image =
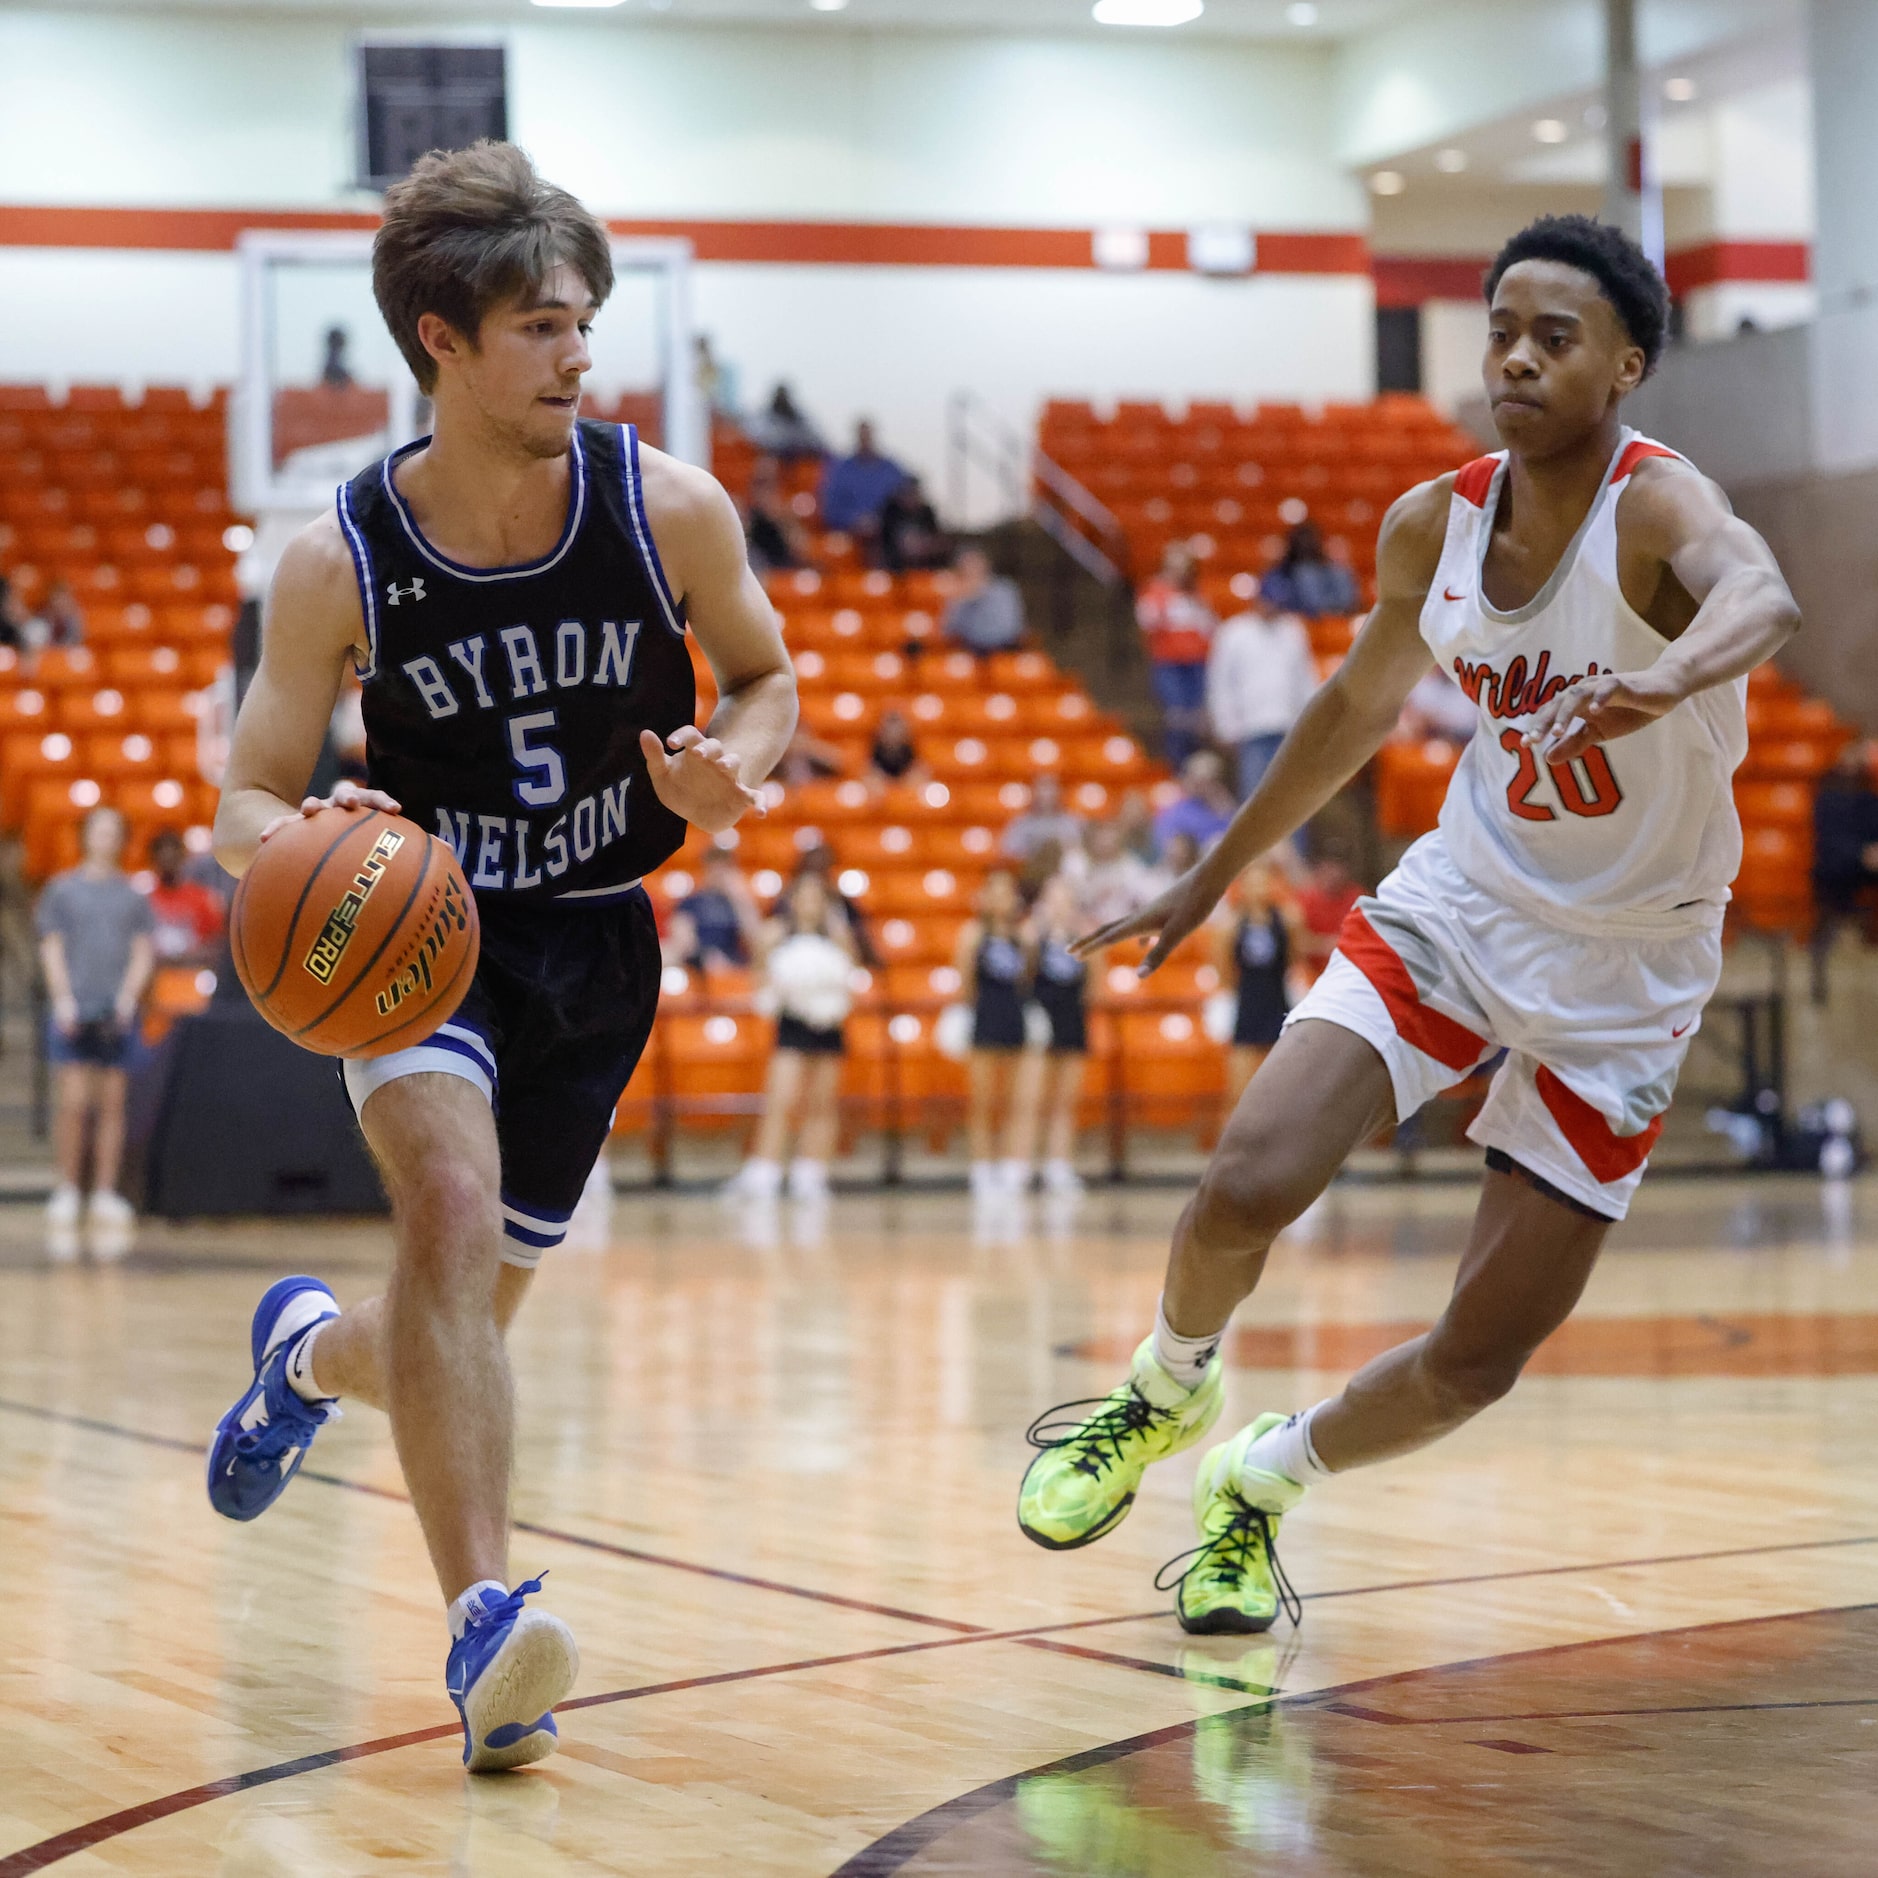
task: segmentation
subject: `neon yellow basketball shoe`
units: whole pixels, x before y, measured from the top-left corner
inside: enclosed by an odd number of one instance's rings
[[[1260,1416],[1231,1440],[1215,1447],[1202,1460],[1195,1482],[1195,1512],[1203,1543],[1172,1561],[1155,1579],[1157,1590],[1178,1589],[1176,1609],[1181,1628],[1193,1634],[1260,1633],[1271,1629],[1281,1608],[1295,1626],[1302,1619],[1301,1603],[1279,1564],[1274,1541],[1281,1518],[1303,1497],[1304,1488],[1284,1475],[1243,1467],[1242,1458],[1249,1444],[1287,1419],[1280,1413]]]
[[[1154,1358],[1152,1336],[1135,1351],[1129,1380],[1105,1397],[1065,1403],[1044,1413],[1029,1429],[1027,1438],[1039,1451],[1027,1470],[1020,1489],[1017,1523],[1028,1538],[1049,1549],[1073,1549],[1096,1540],[1118,1525],[1133,1503],[1145,1468],[1198,1442],[1217,1418],[1223,1401],[1223,1365],[1216,1354],[1198,1388],[1190,1392],[1169,1375]],[[1094,1409],[1082,1419],[1062,1420],[1067,1410]]]

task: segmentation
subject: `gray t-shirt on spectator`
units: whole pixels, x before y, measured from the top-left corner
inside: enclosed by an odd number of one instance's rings
[[[122,873],[97,878],[77,868],[54,878],[45,888],[36,911],[36,926],[41,937],[56,933],[62,940],[71,987],[80,1023],[110,1018],[129,966],[132,942],[138,935],[152,933],[155,922],[150,903]]]
[[[946,609],[942,627],[946,637],[980,652],[1009,648],[1021,639],[1024,627],[1022,597],[1015,583],[1007,577],[994,577],[980,594],[956,597]]]

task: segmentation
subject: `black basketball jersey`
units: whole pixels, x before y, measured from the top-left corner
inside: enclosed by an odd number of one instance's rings
[[[646,518],[635,429],[582,420],[572,439],[569,512],[560,541],[544,559],[522,566],[478,570],[452,563],[425,540],[391,475],[415,443],[362,472],[338,491],[338,512],[359,579],[368,642],[361,674],[370,784],[396,797],[407,816],[451,843],[476,894],[595,902],[622,895],[681,846],[687,826],[652,793],[638,734],[649,727],[663,739],[694,718],[697,696],[682,610],[665,582]]]

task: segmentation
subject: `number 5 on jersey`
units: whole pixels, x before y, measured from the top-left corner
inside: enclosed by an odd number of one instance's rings
[[[566,769],[560,752],[548,744],[534,742],[535,735],[557,728],[557,712],[551,709],[510,717],[507,722],[508,741],[517,776],[512,788],[518,800],[530,808],[545,808],[559,802],[566,794]]]
[[[1623,802],[1623,794],[1602,747],[1594,745],[1572,763],[1546,766],[1560,800],[1569,813],[1589,819],[1609,815]],[[1542,801],[1532,800],[1540,780],[1535,754],[1520,732],[1509,728],[1501,733],[1500,746],[1518,759],[1518,769],[1507,789],[1508,808],[1514,816],[1527,821],[1555,821],[1557,811]]]

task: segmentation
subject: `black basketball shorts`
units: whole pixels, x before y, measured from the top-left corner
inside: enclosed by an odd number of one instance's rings
[[[453,1016],[422,1044],[375,1059],[349,1060],[342,1065],[347,1091],[358,1113],[377,1089],[404,1076],[429,1072],[456,1075],[478,1086],[491,1101],[500,1153],[505,1262],[529,1268],[565,1238],[573,1212],[611,1130],[615,1108],[648,1042],[658,1003],[661,961],[654,915],[645,891],[600,906],[509,902],[490,894],[480,898],[481,954],[472,986]]]

